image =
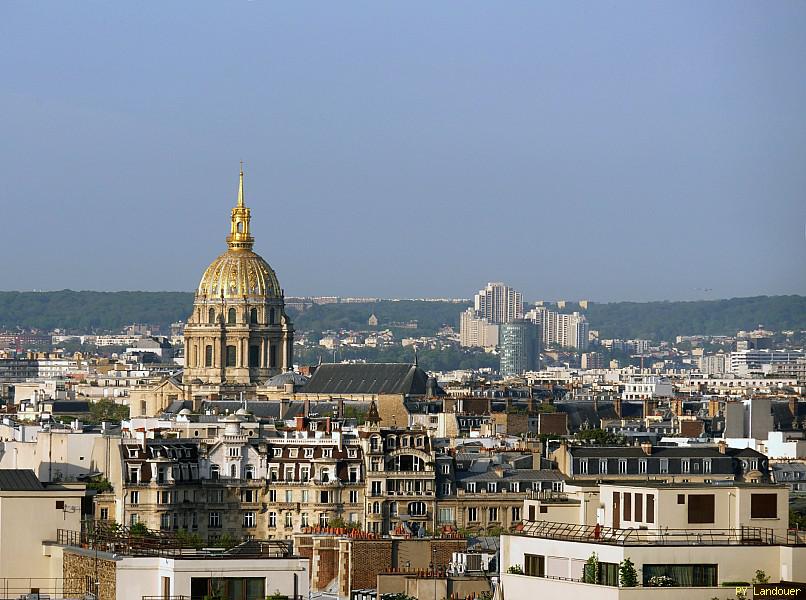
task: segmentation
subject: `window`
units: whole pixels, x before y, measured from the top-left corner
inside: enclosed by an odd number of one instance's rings
[[[382,493],[382,482],[380,481],[372,481],[371,484],[371,496],[380,496]]]
[[[301,527],[305,528],[309,526],[309,520],[308,513],[301,513]]]
[[[213,346],[208,344],[205,348],[205,367],[209,367],[213,366]]]
[[[497,521],[498,521],[498,508],[496,507],[490,507],[488,510],[488,521],[492,522]]]
[[[208,312],[208,324],[215,324],[216,320],[215,310],[211,307]]]
[[[678,494],[677,497],[677,504],[685,504],[685,495],[683,494]]]
[[[718,585],[717,580],[717,565],[713,564],[643,564],[643,584],[647,586],[651,578],[663,576],[668,577],[675,581],[675,585],[683,587],[714,587]]]
[[[237,477],[237,466],[236,464],[232,464],[230,467],[230,477],[235,478]]]
[[[258,312],[256,308],[251,308],[250,311],[250,323],[253,324],[257,324],[258,322]]]
[[[302,466],[301,468],[300,466],[300,481],[305,482],[309,481],[310,473],[310,467],[306,466]]]
[[[275,344],[270,344],[269,349],[269,367],[274,368],[277,366],[277,348]]]
[[[600,459],[599,462],[599,474],[607,474],[608,470],[607,469],[607,459]]]
[[[269,528],[276,528],[276,513],[274,512],[269,512],[268,520],[268,524]]]
[[[253,490],[248,489],[242,491],[242,501],[248,503],[254,502],[253,501]]]
[[[130,526],[132,526],[136,525],[139,521],[139,515],[137,514],[130,514]]]
[[[712,494],[690,494],[688,497],[688,522],[695,524],[707,524],[715,522],[715,496]]]
[[[170,513],[163,513],[160,518],[160,530],[166,530],[170,529],[171,517]]]
[[[285,523],[284,521],[285,528],[292,528],[293,525],[292,520],[292,513],[286,511],[285,516]]]
[[[284,477],[285,481],[293,481],[294,479],[294,473],[295,467],[293,466],[289,466],[291,467],[286,467],[285,470]]]
[[[255,527],[256,518],[255,517],[255,512],[251,511],[243,512],[243,527],[248,528]]]
[[[236,367],[236,356],[237,358],[236,347],[233,345],[227,345],[226,348],[226,367]]]
[[[639,522],[643,520],[643,494],[639,493],[635,493],[635,518],[634,520]]]
[[[269,324],[274,324],[275,322],[275,308],[270,308],[269,313]]]
[[[244,473],[245,479],[249,480],[254,479],[255,473],[255,466],[250,464],[245,467]]]
[[[451,484],[449,483],[442,483],[441,486],[441,494],[446,496],[451,494]]]
[[[495,482],[489,482],[487,486],[487,492],[494,493],[498,492],[497,491],[497,483]]]
[[[349,493],[349,503],[357,503],[358,501],[358,491],[356,490],[350,490]]]
[[[138,505],[139,503],[139,491],[132,491],[130,494],[130,504],[133,505]]]
[[[291,490],[286,490],[285,493],[285,502],[288,503],[292,503],[293,501],[293,491]]]
[[[454,518],[453,517],[453,508],[440,508],[438,512],[438,522],[442,524],[448,524],[453,523]]]
[[[647,494],[646,499],[646,519],[647,523],[655,523],[654,512],[655,501],[654,494]]]
[[[478,521],[478,517],[477,508],[475,507],[471,507],[467,509],[468,513],[468,521],[471,522],[476,522]]]
[[[520,489],[519,482],[512,482],[510,485],[510,491],[514,493],[518,493]]]
[[[777,494],[763,493],[755,493],[751,495],[751,518],[755,518],[774,519],[778,517],[777,512]]]
[[[627,460],[625,459],[619,459],[619,464],[618,462],[619,470],[619,474],[627,474]]]
[[[260,347],[257,345],[249,345],[249,368],[256,368],[260,366]]]
[[[282,457],[283,450],[281,449],[283,448],[273,448],[273,457],[277,458],[278,457]]]
[[[632,494],[626,491],[623,495],[623,519],[626,521],[632,521]]]
[[[521,508],[519,507],[512,507],[511,510],[511,521],[514,523],[521,520]]]
[[[314,454],[314,449],[312,448],[305,448],[304,451],[304,457],[307,458],[313,458]]]
[[[230,324],[235,324],[236,322],[236,311],[233,307],[228,310],[227,317],[227,323]]]
[[[703,462],[703,472],[705,473],[709,473],[709,475],[712,471],[712,466],[711,459],[704,459]]]
[[[450,474],[450,464],[442,464],[440,468],[442,474]]]
[[[211,528],[221,528],[221,517],[219,512],[215,511],[209,513],[208,520],[208,526]]]
[[[580,459],[579,464],[579,473],[582,474],[588,474],[588,463],[587,459]]]
[[[304,504],[308,502],[309,500],[309,491],[307,490],[302,490],[301,493],[301,502]]]
[[[684,473],[690,473],[690,459],[681,459],[681,472]]]
[[[648,461],[645,459],[640,459],[639,462],[639,474],[645,474],[647,473]]]
[[[322,451],[322,457],[325,458],[332,458],[332,453],[333,449],[331,448],[323,448]]]
[[[534,555],[526,553],[528,554],[524,554],[524,574],[526,575],[538,577],[545,577],[545,557],[541,555]]]
[[[100,511],[100,519],[103,520],[108,520],[108,508],[101,508]]]
[[[468,493],[475,493],[476,491],[476,482],[467,482],[465,485],[465,491]]]
[[[219,479],[220,473],[220,469],[219,465],[211,465],[210,471],[210,475],[211,479],[215,480]]]

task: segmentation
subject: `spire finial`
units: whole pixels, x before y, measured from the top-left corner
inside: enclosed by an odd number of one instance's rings
[[[239,183],[238,198],[237,207],[244,207],[244,179],[243,162],[241,159],[240,164],[240,174]]]

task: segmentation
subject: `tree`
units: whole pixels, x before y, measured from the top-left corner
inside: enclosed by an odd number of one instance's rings
[[[752,581],[753,584],[765,584],[769,583],[770,577],[762,570],[756,570],[755,575]]]
[[[129,531],[131,535],[142,536],[148,535],[149,531],[145,524],[141,522],[138,522],[130,526]]]
[[[621,563],[619,568],[620,584],[623,587],[637,587],[637,573],[633,563],[628,556]]]
[[[598,557],[596,553],[592,553],[590,557],[587,560],[583,568],[583,582],[591,584],[598,584],[600,567]]]
[[[626,437],[597,428],[580,431],[576,435],[577,440],[585,444],[599,446],[621,446],[626,445]]]
[[[90,415],[87,421],[96,424],[105,421],[119,422],[129,418],[129,407],[124,405],[119,405],[112,401],[105,399],[90,404]]]

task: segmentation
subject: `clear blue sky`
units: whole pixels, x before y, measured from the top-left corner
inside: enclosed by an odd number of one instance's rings
[[[236,194],[238,160],[244,159],[257,250],[274,266],[287,295],[469,296],[489,280],[504,280],[534,299],[684,299],[806,292],[806,1],[574,2],[266,2],[0,2],[0,204],[4,257],[0,265],[0,289],[192,290],[206,265],[222,250]]]

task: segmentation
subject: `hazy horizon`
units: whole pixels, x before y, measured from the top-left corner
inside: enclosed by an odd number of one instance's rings
[[[6,258],[0,266],[0,288],[193,291],[207,265],[222,251],[236,192],[239,160],[243,160],[256,249],[274,268],[287,296],[470,297],[489,281],[505,281],[530,299],[612,301],[704,300],[806,293],[806,76],[806,2],[548,3],[279,3],[236,1],[225,4],[183,2],[154,4],[26,2],[0,3],[0,65],[6,75],[0,98],[4,143],[0,148],[0,202]]]

